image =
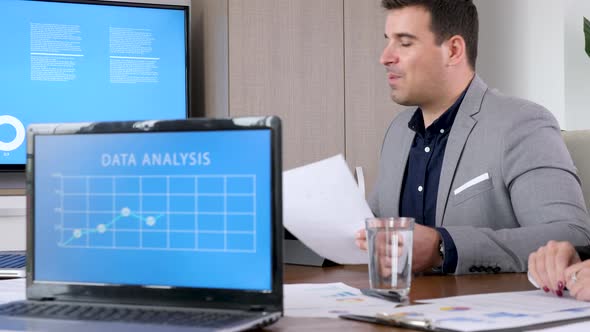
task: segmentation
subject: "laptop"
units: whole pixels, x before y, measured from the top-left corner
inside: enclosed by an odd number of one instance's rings
[[[25,276],[26,257],[26,253],[23,251],[0,251],[0,278],[20,278]]]
[[[2,208],[0,212],[0,217],[3,221],[0,225],[0,247],[3,247],[0,251],[0,278],[20,278],[25,276],[26,258],[26,252],[25,235],[26,229],[25,225],[26,205],[26,200],[24,196],[0,196],[0,204]],[[24,172],[22,175],[22,186],[24,189]]]
[[[129,122],[109,122],[78,124],[38,124],[29,126],[27,145],[27,273],[26,300],[0,306],[0,329],[14,331],[239,331],[268,325],[277,321],[283,313],[282,278],[281,125],[276,116],[227,119],[199,119]]]

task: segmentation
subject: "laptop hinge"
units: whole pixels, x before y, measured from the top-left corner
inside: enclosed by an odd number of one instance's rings
[[[53,301],[56,299],[53,297],[42,297],[44,298],[40,298],[39,301],[43,301],[44,302],[49,301]]]

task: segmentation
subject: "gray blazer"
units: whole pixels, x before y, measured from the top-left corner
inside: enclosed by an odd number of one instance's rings
[[[452,127],[446,148],[439,183],[436,212],[436,226],[446,228],[454,240],[458,254],[457,274],[485,271],[519,272],[526,271],[528,255],[549,240],[567,240],[576,245],[590,245],[590,222],[576,170],[564,143],[556,120],[546,109],[534,103],[502,95],[497,91],[488,89],[487,85],[476,75],[470,84]],[[386,134],[382,148],[377,181],[369,203],[376,216],[398,216],[401,188],[410,147],[415,133],[407,127],[416,107],[398,115],[392,122]]]

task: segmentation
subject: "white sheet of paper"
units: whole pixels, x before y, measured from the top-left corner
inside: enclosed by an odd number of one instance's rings
[[[435,327],[463,331],[477,331],[503,329],[585,317],[590,317],[590,303],[576,300],[570,297],[559,298],[551,294],[547,294],[540,290],[533,291],[497,293],[461,296],[420,301],[429,304],[409,306],[399,309],[394,309],[390,314],[403,316],[427,318],[433,321]]]
[[[0,304],[7,303],[13,301],[25,300],[26,296],[26,278],[19,278],[17,279],[12,279],[0,280]]]
[[[421,303],[435,303],[449,305],[454,305],[459,304],[463,305],[480,307],[501,308],[508,310],[523,312],[534,314],[565,310],[575,308],[590,308],[590,303],[578,301],[571,297],[565,291],[565,296],[560,298],[554,295],[545,293],[540,290],[532,290],[534,291],[509,292],[469,295],[424,300],[420,300]]]
[[[355,182],[341,154],[324,160],[284,172],[283,179],[283,210],[284,226],[303,243],[319,255],[341,264],[366,264],[368,260],[367,252],[359,250],[355,245],[354,236],[357,230],[364,228],[364,219],[374,216]]]
[[[384,300],[363,295],[359,289],[354,288],[342,283],[328,283],[324,284],[288,284],[284,285],[284,300],[285,316],[294,317],[319,317],[336,318],[342,314],[352,314],[373,315],[378,312],[389,312],[395,308],[399,304]]]
[[[590,331],[590,321],[586,321],[584,322],[583,322],[572,324],[565,325],[551,328],[535,330],[529,332],[586,332]]]

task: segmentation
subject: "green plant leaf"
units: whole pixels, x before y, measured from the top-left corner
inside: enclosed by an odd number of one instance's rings
[[[584,26],[585,42],[585,49],[586,53],[590,58],[590,21],[585,17],[583,18],[584,22]]]

